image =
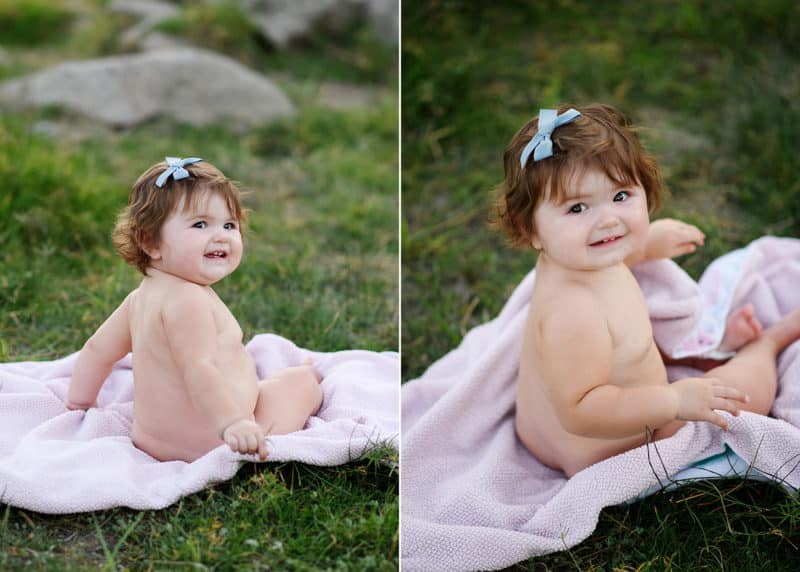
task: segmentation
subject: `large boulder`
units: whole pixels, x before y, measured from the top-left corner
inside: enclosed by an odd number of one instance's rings
[[[380,38],[390,45],[396,45],[398,41],[398,4],[396,0],[239,0],[239,4],[266,40],[276,47],[285,47],[293,41],[304,38],[320,29],[342,31],[352,22],[359,19],[366,19],[371,22]]]
[[[325,21],[328,28],[341,29],[356,16],[359,0],[240,0],[240,4],[265,39],[276,47],[285,47],[294,40],[302,38],[311,33],[314,27]]]
[[[204,50],[182,48],[92,60],[68,62],[0,85],[0,103],[13,108],[57,105],[114,126],[132,126],[157,116],[165,116],[200,126],[219,120],[227,120],[238,126],[248,126],[295,113],[295,108],[285,94],[269,79],[250,70],[232,59]]]

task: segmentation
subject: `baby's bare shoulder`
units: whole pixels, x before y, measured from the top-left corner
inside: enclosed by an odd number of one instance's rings
[[[157,303],[162,314],[166,317],[173,317],[190,316],[197,313],[203,314],[211,312],[211,300],[206,287],[189,282],[176,282],[164,286],[158,297]]]

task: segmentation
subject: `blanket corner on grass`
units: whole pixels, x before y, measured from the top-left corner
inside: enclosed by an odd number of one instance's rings
[[[407,382],[401,390],[402,432],[401,465],[401,559],[404,570],[472,570],[501,569],[528,558],[570,548],[593,534],[602,508],[636,499],[678,479],[688,467],[731,450],[756,474],[796,490],[800,481],[800,341],[789,346],[778,358],[779,387],[771,418],[746,412],[731,418],[729,432],[707,423],[689,423],[671,438],[632,450],[587,468],[571,478],[538,462],[515,438],[514,420],[515,387],[522,335],[535,277],[535,269],[522,280],[496,319],[470,330],[459,346],[432,365],[420,378]],[[771,325],[800,304],[800,239],[764,237],[711,263],[697,283],[670,260],[650,261],[634,269],[648,306],[658,346],[674,357],[709,354],[719,345],[728,312],[750,302],[763,326]],[[670,367],[671,381],[692,372]]]
[[[191,463],[181,461],[159,462],[134,446],[131,439],[133,407],[133,387],[130,355],[117,363],[99,393],[98,406],[87,411],[70,411],[64,406],[71,373],[78,353],[56,361],[0,363],[0,503],[44,513],[61,514],[121,507],[158,510],[210,485],[232,478],[245,461],[254,461],[256,457],[234,453],[224,444]],[[315,465],[332,466],[354,461],[375,445],[398,446],[399,427],[398,410],[399,361],[397,352],[345,351],[312,354],[316,368],[322,374],[323,406],[301,432],[268,437],[269,462],[298,461]],[[262,378],[277,370],[302,363],[309,352],[273,333],[256,335],[247,345]]]

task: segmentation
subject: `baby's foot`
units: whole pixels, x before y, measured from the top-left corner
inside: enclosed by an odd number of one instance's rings
[[[727,319],[725,333],[719,347],[720,351],[725,352],[736,351],[759,336],[762,330],[762,326],[755,316],[754,308],[752,304],[748,304],[739,308],[730,315]]]

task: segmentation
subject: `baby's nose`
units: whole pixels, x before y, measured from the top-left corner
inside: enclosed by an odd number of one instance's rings
[[[228,238],[226,231],[220,227],[216,228],[212,236],[212,240],[215,242],[227,242]]]
[[[613,228],[619,224],[619,220],[617,216],[611,213],[604,213],[600,218],[598,224],[598,228],[605,229],[609,228]]]

